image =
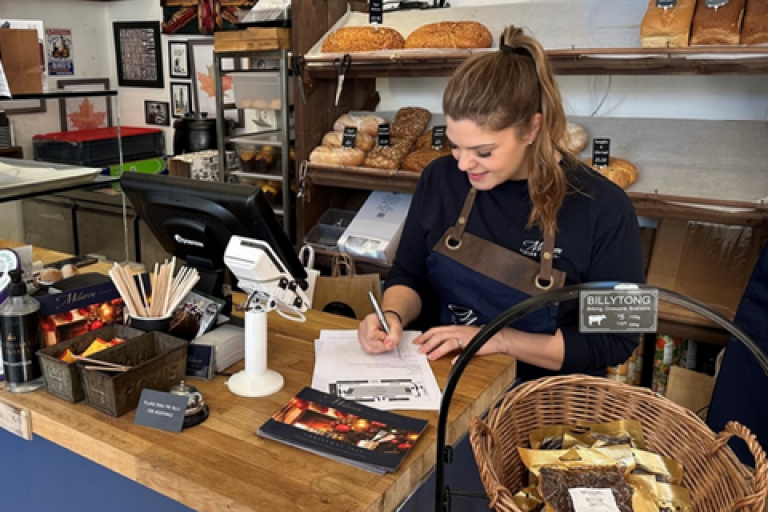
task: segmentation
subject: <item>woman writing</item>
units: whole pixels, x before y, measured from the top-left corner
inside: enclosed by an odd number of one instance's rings
[[[516,303],[552,287],[599,281],[644,282],[643,259],[638,224],[631,202],[621,189],[576,159],[562,145],[567,122],[546,54],[540,44],[517,28],[505,29],[500,51],[470,57],[455,71],[444,92],[443,107],[453,155],[437,159],[425,169],[415,192],[381,304],[391,329],[387,336],[375,315],[369,315],[360,324],[358,335],[363,349],[370,353],[390,352],[399,342],[403,327],[418,319],[425,332],[414,340],[431,360],[462,349],[485,324]],[[518,359],[518,375],[525,380],[557,373],[602,373],[606,367],[624,362],[637,345],[637,336],[612,334],[581,334],[578,330],[578,304],[573,300],[530,314],[498,333],[479,350],[478,354],[506,353]]]

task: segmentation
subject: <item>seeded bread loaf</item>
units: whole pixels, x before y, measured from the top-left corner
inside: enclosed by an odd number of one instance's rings
[[[461,21],[457,22],[438,22],[424,25],[414,30],[405,41],[405,48],[455,48],[459,49],[488,48],[492,46],[493,38],[489,30],[480,23],[472,21]]]
[[[346,53],[372,51],[392,49],[403,49],[405,40],[397,30],[387,27],[358,26],[354,27],[343,27],[329,34],[322,44],[322,53]]]
[[[390,131],[392,138],[399,138],[408,139],[414,142],[424,132],[431,119],[431,113],[426,109],[419,107],[403,107],[398,110],[391,124]]]

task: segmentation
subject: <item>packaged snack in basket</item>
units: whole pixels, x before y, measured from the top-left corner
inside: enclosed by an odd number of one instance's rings
[[[557,449],[564,449],[576,446],[597,448],[602,446],[617,445],[626,445],[645,450],[645,445],[641,422],[629,419],[602,423],[592,423],[580,422],[570,425],[559,425],[546,427],[532,431],[529,437],[531,448],[544,450]]]
[[[653,476],[647,475],[627,475],[627,482],[641,495],[655,504],[659,512],[692,512],[691,497],[689,491],[681,486],[657,482]]]
[[[657,482],[678,485],[682,484],[684,470],[683,465],[672,459],[653,453],[641,450],[633,450],[633,455],[635,459],[635,467],[632,473],[638,475],[652,475]]]

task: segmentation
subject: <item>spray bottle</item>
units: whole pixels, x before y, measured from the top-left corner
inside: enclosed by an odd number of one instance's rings
[[[44,382],[36,352],[41,346],[41,331],[38,313],[40,306],[37,300],[27,295],[27,289],[22,277],[22,270],[16,269],[10,271],[11,281],[8,290],[8,296],[0,307],[0,343],[7,390],[11,392],[25,392],[32,391],[42,386]]]

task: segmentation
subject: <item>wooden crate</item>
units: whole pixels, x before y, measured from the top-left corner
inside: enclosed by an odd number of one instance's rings
[[[214,52],[241,51],[258,50],[291,49],[291,32],[290,28],[248,28],[244,30],[216,32],[214,35]]]

